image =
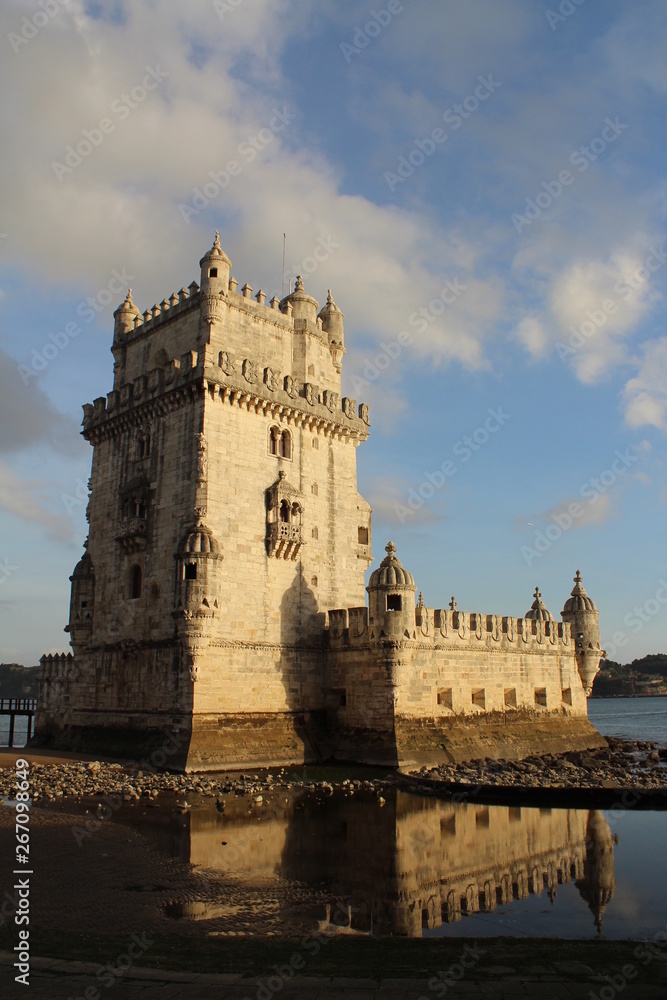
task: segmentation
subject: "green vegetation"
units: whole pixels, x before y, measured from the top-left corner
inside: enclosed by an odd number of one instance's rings
[[[592,697],[597,697],[663,695],[667,693],[667,654],[649,654],[643,658],[634,660],[628,664],[621,664],[615,661],[602,661],[601,668],[594,681]]]
[[[41,668],[37,666],[27,668],[17,663],[1,663],[0,668],[0,698],[18,698],[37,697],[38,687],[37,679]]]

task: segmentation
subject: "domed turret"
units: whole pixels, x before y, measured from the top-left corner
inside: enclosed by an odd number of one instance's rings
[[[295,320],[306,319],[315,324],[318,310],[318,301],[306,293],[304,289],[302,277],[297,275],[294,291],[283,299],[280,303],[280,310],[285,313],[288,302],[292,307],[292,315]]]
[[[594,916],[594,922],[599,934],[602,930],[603,918],[605,910],[613,895],[615,888],[615,879],[613,849],[614,843],[609,824],[601,812],[597,810],[590,810],[588,819],[586,833],[586,857],[584,861],[584,877],[576,881],[576,886]]]
[[[216,231],[215,238],[213,245],[200,261],[201,275],[200,283],[202,298],[207,295],[226,296],[228,292],[231,262],[221,247],[219,237],[220,232]]]
[[[561,616],[563,621],[571,624],[579,673],[587,696],[591,693],[594,679],[599,670],[600,661],[605,652],[600,648],[599,613],[595,604],[584,589],[580,572],[577,570],[571,595],[565,603]]]
[[[129,288],[125,301],[114,311],[114,343],[121,341],[126,334],[134,329],[135,321],[135,317],[140,316],[140,312],[133,302],[132,297],[132,290]]]
[[[84,648],[90,641],[93,626],[94,592],[95,581],[92,560],[90,554],[86,550],[76,566],[70,579],[71,583],[71,593],[69,623],[64,630],[70,634],[70,641],[75,654],[80,656]]]
[[[342,358],[345,353],[344,340],[344,313],[336,306],[329,288],[326,303],[319,314],[322,324],[322,328],[327,336],[335,367],[340,370]]]
[[[376,570],[371,574],[367,588],[369,596],[369,623],[377,629],[386,634],[403,634],[406,629],[411,633],[415,626],[415,606],[414,599],[416,588],[412,574],[404,568],[396,556],[396,546],[390,541],[385,549],[387,555]]]
[[[554,620],[553,617],[542,602],[542,595],[537,586],[534,593],[534,600],[530,609],[525,616],[526,619],[537,620],[545,622],[550,622]]]

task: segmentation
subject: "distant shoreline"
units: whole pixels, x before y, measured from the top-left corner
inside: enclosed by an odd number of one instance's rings
[[[590,695],[587,700],[611,700],[623,698],[628,699],[651,698],[659,698],[657,697],[667,698],[667,693],[654,694],[645,693],[641,694],[620,694],[598,695]]]

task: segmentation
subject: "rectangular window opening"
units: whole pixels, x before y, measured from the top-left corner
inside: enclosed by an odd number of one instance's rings
[[[368,545],[369,539],[369,532],[367,527],[359,526],[358,529],[358,544],[364,545]]]
[[[534,699],[535,697],[535,707],[547,707],[547,693],[546,688],[535,688]]]
[[[387,611],[402,611],[402,596],[397,594],[391,594],[386,597],[387,605]]]
[[[480,708],[485,709],[485,689],[478,689],[472,691],[472,704]]]
[[[184,567],[184,580],[197,580],[197,568],[196,564],[192,563],[193,564],[186,564]]]
[[[516,709],[517,705],[516,688],[506,688],[504,691],[504,703],[506,708]]]
[[[453,697],[452,688],[445,689],[441,689],[437,691],[437,704],[452,711],[453,709]]]

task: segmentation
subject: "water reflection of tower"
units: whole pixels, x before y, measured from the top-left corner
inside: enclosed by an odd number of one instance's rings
[[[594,916],[598,933],[602,932],[603,917],[606,907],[611,899],[615,888],[613,848],[614,842],[609,824],[599,810],[590,810],[586,833],[586,857],[584,863],[584,877],[576,881],[576,885],[582,897],[587,903]]]

